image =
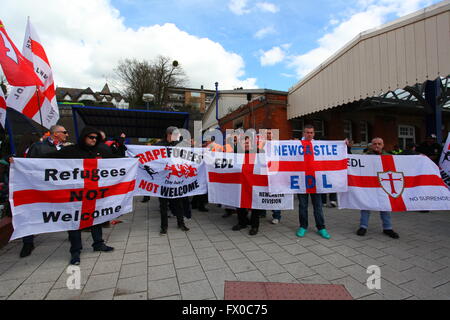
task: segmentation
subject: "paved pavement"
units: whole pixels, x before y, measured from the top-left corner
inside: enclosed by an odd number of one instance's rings
[[[311,227],[305,238],[300,239],[295,236],[298,223],[297,210],[283,212],[282,222],[277,225],[270,224],[270,214],[261,220],[260,232],[255,236],[248,236],[248,230],[232,231],[231,227],[236,223],[236,216],[222,219],[223,210],[209,203],[210,212],[204,213],[193,210],[193,219],[186,223],[191,230],[186,233],[176,229],[176,218],[169,218],[169,231],[167,236],[159,236],[159,213],[156,198],[145,204],[139,202],[140,198],[135,198],[135,212],[121,217],[122,223],[103,230],[108,244],[115,247],[115,251],[108,253],[92,252],[90,233],[83,233],[84,249],[81,256],[81,290],[69,290],[66,285],[69,275],[66,270],[70,256],[66,232],[40,235],[36,238],[36,248],[30,257],[19,259],[21,241],[13,241],[0,250],[0,299],[224,299],[224,281],[259,281],[326,284],[344,284],[354,299],[450,299],[450,212],[419,213],[415,212],[393,214],[394,229],[400,234],[400,239],[394,240],[382,234],[381,223],[377,213],[372,214],[370,226],[366,237],[358,237],[355,233],[358,226],[359,212],[352,210],[325,209],[326,225],[333,239],[326,240],[319,237]],[[366,285],[367,278],[366,267],[377,264],[381,269],[381,290],[369,290]],[[310,209],[310,225],[314,226],[314,220]]]

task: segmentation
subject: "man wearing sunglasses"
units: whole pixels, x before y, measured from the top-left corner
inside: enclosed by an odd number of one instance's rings
[[[31,158],[40,158],[44,157],[48,154],[60,150],[67,141],[69,135],[67,131],[63,126],[59,125],[55,125],[50,127],[50,136],[42,141],[34,143],[30,148],[28,152],[26,157]],[[34,235],[30,235],[23,238],[23,245],[22,249],[20,253],[20,257],[24,257],[29,256],[34,249]]]
[[[119,157],[113,155],[107,148],[99,148],[99,145],[102,141],[101,134],[97,129],[90,127],[85,127],[80,134],[77,144],[68,146],[58,151],[51,153],[45,157],[50,158],[73,159],[85,159],[114,158]],[[74,265],[80,265],[80,254],[82,249],[81,230],[72,230],[68,231],[71,244],[70,252],[71,254],[71,258],[70,263]],[[114,248],[106,245],[102,237],[102,228],[101,224],[97,224],[90,227],[93,240],[92,246],[94,251],[108,252],[114,250]]]

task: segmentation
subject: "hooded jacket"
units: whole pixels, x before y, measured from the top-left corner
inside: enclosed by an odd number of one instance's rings
[[[85,127],[82,131],[79,137],[78,143],[74,145],[67,146],[56,152],[54,152],[48,155],[49,158],[77,159],[104,158],[115,158],[119,156],[113,155],[111,151],[105,148],[99,148],[99,144],[103,143],[101,139],[101,136],[97,129],[90,127]],[[95,133],[100,138],[97,138],[95,146],[89,146],[85,144],[85,138],[89,135]]]

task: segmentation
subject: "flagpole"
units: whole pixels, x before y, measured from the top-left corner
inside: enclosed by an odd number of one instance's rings
[[[40,119],[40,123],[42,127],[44,127],[43,124],[41,109],[40,100],[38,90],[39,90],[37,85],[36,88],[36,94],[38,105]],[[43,131],[42,134],[44,133]]]

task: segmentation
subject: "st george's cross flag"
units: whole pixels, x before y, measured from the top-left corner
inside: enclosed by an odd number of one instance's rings
[[[344,141],[325,141],[313,140],[311,141],[304,140],[300,141],[268,141],[265,149],[267,161],[269,178],[269,189],[271,193],[284,193],[288,194],[307,193],[328,193],[343,192],[347,190],[347,148]]]
[[[3,92],[3,91],[0,87],[0,123],[3,128],[5,128],[5,123],[7,112],[6,107],[7,109],[5,98]]]
[[[268,186],[267,166],[264,158],[264,154],[252,154],[232,153],[212,152],[206,151],[204,154],[208,177],[208,199],[210,203],[215,203],[240,208],[270,210],[289,210],[293,209],[293,196],[282,194],[270,194]]]
[[[133,198],[137,168],[137,159],[45,159],[15,158],[11,165],[9,197],[12,211],[14,231],[11,240],[29,235],[51,232],[82,229],[114,219],[133,210]]]
[[[57,123],[59,116],[59,111],[56,98],[53,74],[49,61],[40,39],[36,31],[28,18],[28,20],[22,52],[23,56],[32,63],[36,74],[43,83],[43,86],[27,86],[13,87],[8,97],[7,102],[8,107],[12,108],[37,122],[42,124],[44,127],[49,128]]]
[[[439,163],[439,167],[440,169],[441,175],[448,188],[450,189],[450,132],[447,138],[447,140],[443,149],[442,152]]]
[[[41,86],[44,85],[34,71],[32,63],[23,56],[9,37],[3,24],[0,20],[0,64],[4,74],[9,84],[13,86]]]
[[[396,156],[390,155],[349,155],[348,182],[348,192],[338,194],[339,208],[384,211],[397,211],[450,210],[450,192],[445,185],[440,175],[439,170],[435,163],[425,156],[421,155],[400,155]]]

